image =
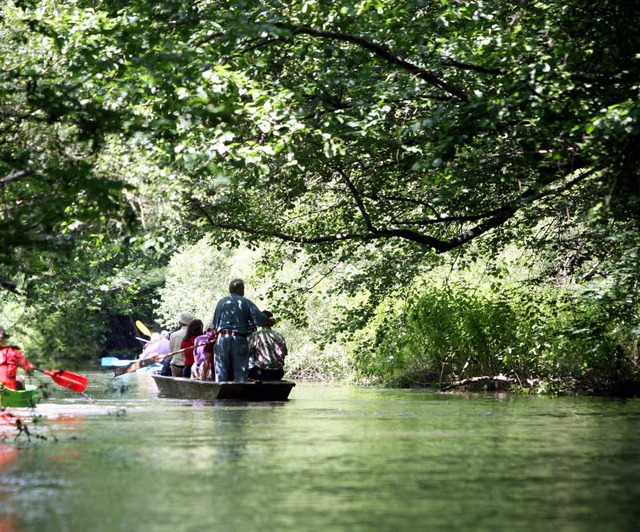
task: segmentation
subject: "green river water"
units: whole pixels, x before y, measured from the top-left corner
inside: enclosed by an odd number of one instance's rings
[[[89,372],[90,384],[84,396],[60,389],[34,411],[46,420],[31,432],[47,438],[5,438],[0,447],[0,531],[245,531],[564,530],[637,530],[640,526],[640,402],[589,398],[525,397],[489,394],[440,395],[424,390],[395,390],[298,384],[287,403],[211,403],[160,398],[149,374],[135,374],[113,379],[111,372]]]

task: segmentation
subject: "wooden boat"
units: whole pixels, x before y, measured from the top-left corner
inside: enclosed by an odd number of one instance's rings
[[[242,401],[283,401],[287,400],[291,390],[296,384],[290,381],[263,381],[241,382],[225,382],[203,381],[178,377],[163,376],[156,373],[151,375],[155,382],[161,395],[168,397],[205,400],[219,400],[226,399]]]
[[[28,407],[32,408],[35,407],[39,399],[38,386],[27,384],[24,390],[12,390],[0,384],[0,405],[3,407]]]

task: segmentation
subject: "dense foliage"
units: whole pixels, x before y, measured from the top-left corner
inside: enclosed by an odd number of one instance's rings
[[[429,368],[450,364],[449,378],[469,374],[510,372],[522,379],[582,373],[579,357],[558,371],[558,353],[567,353],[560,339],[551,353],[534,347],[566,337],[567,345],[595,342],[603,360],[621,355],[632,370],[638,325],[639,121],[640,12],[635,0],[501,2],[349,0],[342,2],[221,1],[7,0],[0,11],[1,94],[0,111],[0,286],[22,300],[28,320],[46,314],[43,338],[59,338],[58,352],[78,340],[100,346],[133,313],[165,323],[181,302],[166,292],[177,280],[169,278],[162,294],[162,313],[154,316],[153,297],[163,285],[169,258],[208,234],[215,247],[246,245],[268,251],[255,268],[270,279],[265,297],[300,325],[309,324],[308,305],[319,277],[331,286],[324,303],[340,311],[320,336],[331,342],[360,330],[364,341],[354,363],[365,375],[387,371],[375,360],[395,360],[387,374],[392,381],[406,370],[390,352],[416,345],[415,361],[428,352]],[[429,270],[446,262],[452,270],[483,262],[498,276],[498,254],[509,243],[528,250],[529,281],[498,296],[454,286],[444,291]],[[431,338],[419,325],[424,314],[485,333],[492,355],[463,355],[463,330]],[[525,319],[534,307],[549,320],[549,326]],[[296,264],[297,281],[274,273]],[[492,335],[494,322],[519,325]],[[99,323],[104,311],[115,317],[116,324]],[[402,342],[399,331],[425,343]],[[514,355],[508,350],[519,344],[530,346]],[[607,370],[590,360],[589,371]],[[366,340],[377,326],[378,341]],[[608,343],[619,332],[624,341]]]
[[[416,383],[441,387],[452,381],[461,383],[477,378],[482,385],[495,384],[493,377],[499,376],[498,384],[557,392],[572,390],[591,392],[609,389],[618,383],[632,381],[637,374],[638,331],[633,329],[638,319],[637,312],[622,314],[609,304],[598,304],[574,287],[523,286],[522,272],[518,272],[518,263],[502,261],[502,275],[478,271],[477,267],[428,279],[424,286],[401,299],[387,301],[374,320],[377,324],[359,331],[352,340],[352,360],[361,375],[369,381],[400,385]],[[590,296],[594,296],[597,288],[590,286]]]
[[[431,250],[442,254],[505,224],[512,238],[522,238],[514,222],[529,234],[539,222],[550,223],[554,243],[563,243],[560,253],[575,253],[577,264],[594,259],[594,248],[576,238],[564,240],[575,222],[599,222],[590,233],[634,228],[637,223],[638,173],[637,35],[632,29],[638,17],[634,2],[582,3],[427,2],[409,3],[370,1],[338,6],[307,1],[295,7],[274,3],[237,2],[227,7],[208,1],[189,7],[168,3],[146,15],[145,26],[170,35],[161,45],[175,53],[176,94],[182,105],[167,115],[175,121],[170,141],[184,176],[191,179],[187,197],[193,213],[232,241],[240,232],[308,245],[320,261],[353,260],[368,252],[362,243],[377,242],[389,271],[424,264]]]

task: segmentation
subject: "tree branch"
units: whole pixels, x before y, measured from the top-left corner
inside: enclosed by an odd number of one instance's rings
[[[485,233],[490,230],[502,225],[508,220],[513,217],[520,207],[515,207],[506,208],[503,212],[472,228],[463,232],[457,237],[446,242],[444,242],[440,249],[436,250],[439,254],[459,247]]]
[[[192,200],[194,206],[208,222],[211,226],[216,228],[236,231],[257,236],[271,237],[290,242],[302,244],[321,244],[357,240],[366,241],[384,238],[398,237],[417,242],[426,247],[435,249],[441,252],[446,250],[440,240],[411,230],[399,229],[377,230],[373,232],[334,234],[311,237],[290,234],[274,229],[256,228],[234,223],[215,220],[199,202]]]
[[[510,378],[503,375],[498,375],[494,376],[486,376],[472,377],[455,381],[439,389],[439,392],[444,392],[456,388],[470,385],[470,384],[486,382],[501,382],[511,384],[515,384],[518,382],[514,379]]]
[[[492,212],[496,213],[484,222],[469,230],[465,231],[457,237],[448,241],[445,245],[444,252],[458,247],[474,239],[490,230],[503,224],[509,219],[514,216],[516,212],[524,206],[550,195],[557,195],[571,188],[591,175],[597,170],[591,169],[581,173],[575,178],[564,185],[556,189],[539,192],[535,189],[531,188],[524,192],[517,201],[500,209]]]
[[[464,231],[454,238],[447,240],[443,240],[409,229],[395,228],[376,228],[372,223],[353,184],[351,182],[352,192],[367,226],[368,231],[364,232],[307,236],[291,234],[276,229],[252,227],[242,224],[225,221],[215,220],[199,202],[192,199],[192,203],[211,226],[216,228],[237,231],[257,236],[276,238],[280,240],[301,244],[324,244],[354,240],[368,241],[389,238],[398,238],[411,241],[433,250],[440,254],[459,247],[492,229],[502,225],[516,214],[522,207],[542,198],[553,194],[557,195],[569,189],[596,172],[595,168],[583,172],[562,186],[555,189],[541,192],[531,188],[521,194],[517,200],[498,209],[476,216],[484,221],[474,227]],[[454,217],[433,220],[433,223],[452,223]],[[350,181],[346,179],[348,186]]]
[[[362,216],[365,222],[365,224],[368,230],[373,233],[377,233],[377,230],[373,224],[356,187],[351,181],[344,171],[338,169],[337,171],[342,177],[347,185]]]
[[[498,68],[489,68],[471,64],[464,63],[451,59],[442,61],[443,66],[452,66],[459,69],[464,70],[474,71],[480,73],[490,74],[495,75],[502,75],[507,73],[503,70]]]
[[[322,31],[303,25],[288,26],[284,25],[279,26],[287,28],[295,35],[303,34],[324,39],[348,42],[356,45],[371,52],[379,58],[394,65],[428,83],[435,86],[462,101],[468,101],[468,97],[466,93],[457,87],[453,86],[441,79],[433,73],[405,60],[394,54],[386,48],[361,37],[343,33]]]
[[[30,171],[22,170],[11,173],[3,178],[0,179],[0,185],[5,185],[13,181],[15,181],[27,176],[31,173]]]

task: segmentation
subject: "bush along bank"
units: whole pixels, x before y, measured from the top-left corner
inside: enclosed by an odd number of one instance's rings
[[[632,325],[638,323],[637,316],[615,311],[615,307],[604,301],[573,290],[560,289],[484,288],[461,283],[444,286],[432,285],[394,307],[387,302],[367,328],[355,336],[350,347],[352,361],[361,380],[388,386],[431,386],[443,391],[459,389],[504,389],[540,393],[570,393],[631,396],[640,395],[640,376],[637,363],[638,339]]]

